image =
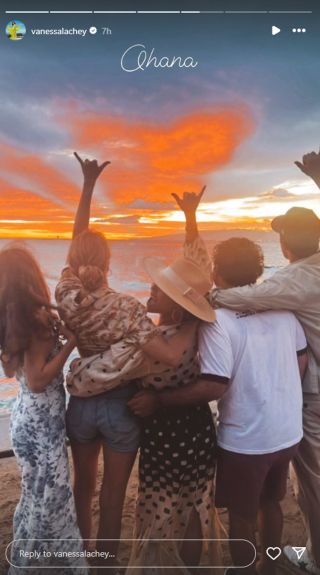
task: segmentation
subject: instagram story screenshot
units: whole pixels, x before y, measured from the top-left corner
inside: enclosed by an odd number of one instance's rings
[[[318,0],[179,0],[8,0],[1,2],[0,63],[0,575],[292,575],[302,573],[320,575],[320,5]]]

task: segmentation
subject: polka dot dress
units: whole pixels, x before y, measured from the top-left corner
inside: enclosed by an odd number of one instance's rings
[[[143,420],[139,467],[139,488],[136,513],[136,530],[135,537],[141,541],[133,548],[130,565],[134,567],[131,574],[139,575],[140,571],[137,566],[142,566],[141,575],[168,573],[168,565],[176,568],[179,575],[190,572],[185,569],[179,554],[180,543],[167,540],[184,538],[193,508],[199,513],[203,537],[208,539],[218,537],[215,533],[215,515],[213,493],[213,486],[216,456],[216,445],[215,432],[211,410],[207,404],[202,406],[166,408],[159,410],[152,416]],[[159,388],[179,386],[194,382],[198,376],[198,364],[194,348],[185,354],[183,362],[178,369],[144,380],[144,386]],[[171,329],[164,335],[173,335]],[[151,542],[158,538],[161,542]],[[161,565],[167,568],[161,570]],[[176,571],[170,570],[171,575]],[[130,567],[127,573],[131,573]]]

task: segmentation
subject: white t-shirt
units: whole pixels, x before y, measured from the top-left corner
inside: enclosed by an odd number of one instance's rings
[[[229,387],[218,403],[218,444],[226,450],[246,454],[257,454],[272,453],[293,446],[301,440],[303,435],[302,420],[302,388],[296,353],[305,349],[307,345],[303,330],[293,313],[285,311],[249,312],[237,312],[219,308],[216,312],[217,318],[213,324],[201,324],[199,339],[201,371],[204,378],[213,379],[215,375],[230,381]]]

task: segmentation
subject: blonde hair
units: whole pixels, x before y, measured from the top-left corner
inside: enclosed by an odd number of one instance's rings
[[[110,254],[108,243],[103,234],[90,230],[85,230],[73,239],[70,248],[68,256],[68,262],[73,271],[79,278],[85,290],[91,292],[101,287],[106,280],[106,276],[109,268]]]

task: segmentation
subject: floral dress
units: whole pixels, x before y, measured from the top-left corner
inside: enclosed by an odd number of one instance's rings
[[[41,393],[34,393],[29,390],[23,368],[17,373],[17,378],[20,383],[20,390],[11,414],[11,435],[13,447],[21,472],[21,497],[14,514],[13,525],[13,542],[11,546],[11,560],[10,575],[28,575],[32,572],[38,574],[46,573],[45,567],[50,567],[50,574],[59,575],[68,575],[72,574],[87,575],[88,571],[84,557],[82,539],[78,528],[72,488],[70,483],[65,424],[65,395],[62,373]],[[26,558],[26,552],[37,552],[40,556]]]

